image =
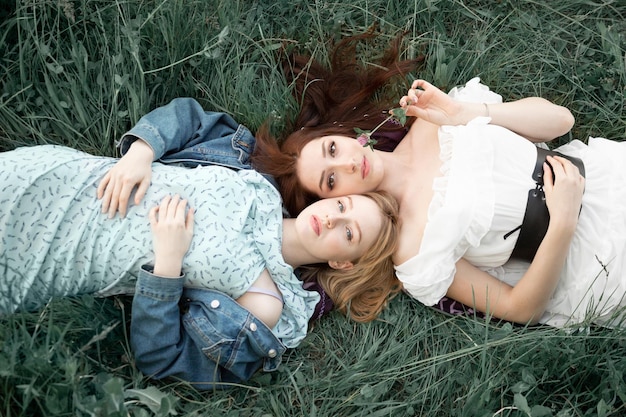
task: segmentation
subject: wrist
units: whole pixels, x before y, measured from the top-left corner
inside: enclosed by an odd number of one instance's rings
[[[129,147],[128,153],[132,153],[132,155],[143,160],[151,162],[154,160],[154,152],[148,143],[138,137]]]
[[[182,276],[182,259],[179,260],[175,258],[165,259],[159,259],[157,258],[154,265],[153,274],[161,277],[168,278],[178,278]]]
[[[485,109],[485,117],[490,117],[490,109],[488,104],[486,103],[482,103]]]
[[[563,217],[552,217],[550,221],[546,235],[547,236],[548,234],[553,235],[560,241],[565,242],[569,242],[572,238],[575,232],[577,224],[577,217],[571,218],[565,216]]]
[[[459,115],[459,124],[465,125],[474,119],[478,117],[490,117],[488,104],[483,103],[463,102]]]

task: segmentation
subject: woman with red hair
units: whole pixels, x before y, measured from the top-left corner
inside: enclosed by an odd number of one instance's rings
[[[398,249],[394,256],[396,272],[406,292],[427,305],[435,305],[445,296],[499,318],[524,324],[539,322],[559,326],[589,322],[611,325],[620,324],[626,296],[626,144],[591,137],[588,144],[575,140],[551,152],[544,143],[568,133],[575,121],[569,110],[536,96],[505,103],[476,78],[447,94],[424,80],[415,80],[400,101],[399,119],[408,117],[408,130],[388,119],[390,109],[398,105],[380,95],[380,89],[389,85],[391,75],[406,75],[412,62],[399,60],[398,39],[388,48],[381,62],[359,66],[355,44],[363,40],[363,36],[341,41],[331,55],[329,70],[309,56],[292,56],[288,78],[295,81],[295,97],[303,104],[292,133],[279,144],[264,131],[258,134],[254,162],[257,168],[276,177],[289,210],[295,213],[317,198],[377,190],[389,191],[399,202],[402,227]],[[368,147],[381,137],[386,138],[399,133],[403,138],[391,152]]]

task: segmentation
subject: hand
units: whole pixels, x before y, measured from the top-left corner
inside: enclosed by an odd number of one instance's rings
[[[134,203],[139,204],[144,197],[150,183],[152,173],[151,168],[152,161],[154,154],[149,145],[138,138],[131,146],[128,151],[107,173],[101,181],[97,189],[97,198],[102,200],[102,213],[108,212],[108,217],[113,218],[118,210],[122,218],[126,215],[131,192],[136,188]]]
[[[155,258],[154,273],[161,276],[172,277],[180,276],[183,258],[189,249],[193,237],[194,211],[191,207],[185,215],[188,200],[183,200],[177,195],[173,197],[166,196],[159,205],[152,208],[149,213],[149,218],[153,236],[153,243]]]
[[[412,83],[411,89],[400,99],[399,103],[406,112],[407,116],[414,116],[437,125],[456,125],[465,123],[469,120],[463,120],[462,116],[463,110],[463,104],[454,100],[449,96],[436,87],[424,80],[417,80]]]
[[[576,226],[582,203],[582,199],[585,183],[585,179],[580,173],[578,169],[572,162],[565,158],[548,156],[547,161],[552,167],[552,171],[548,163],[544,163],[544,190],[546,198],[546,202],[550,215],[550,224],[554,222],[565,222],[566,225]]]

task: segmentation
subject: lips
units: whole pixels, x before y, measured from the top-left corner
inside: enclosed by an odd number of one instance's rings
[[[361,171],[362,179],[365,179],[369,173],[370,169],[370,166],[368,161],[366,157],[364,155],[361,166]]]
[[[316,235],[319,236],[321,232],[321,223],[318,217],[313,215],[312,214],[309,221],[312,228]]]

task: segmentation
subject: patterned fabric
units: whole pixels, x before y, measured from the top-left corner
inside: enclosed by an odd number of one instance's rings
[[[64,147],[40,146],[0,154],[0,202],[0,236],[1,240],[0,263],[5,269],[0,282],[0,312],[11,312],[20,308],[35,309],[53,297],[96,292],[103,296],[133,292],[135,280],[142,264],[153,263],[152,238],[147,213],[167,195],[180,194],[196,209],[194,236],[183,266],[186,276],[185,286],[219,290],[234,298],[241,296],[266,267],[285,299],[283,314],[273,332],[289,347],[295,347],[306,335],[308,321],[319,299],[318,295],[304,290],[289,265],[285,264],[281,255],[282,212],[279,194],[260,174],[250,170],[235,171],[215,166],[191,169],[153,164],[152,184],[139,206],[131,206],[126,217],[110,219],[100,212],[101,202],[95,198],[97,183],[117,160],[111,158],[97,157]]]

